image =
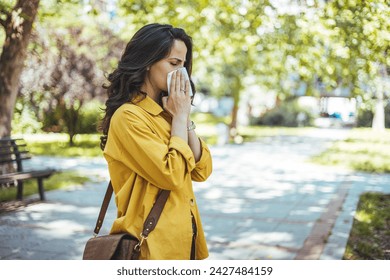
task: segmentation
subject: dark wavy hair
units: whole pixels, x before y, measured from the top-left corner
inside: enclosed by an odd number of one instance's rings
[[[112,73],[108,75],[108,80],[109,84],[102,86],[107,90],[108,98],[105,104],[106,106],[104,110],[105,114],[102,120],[101,129],[103,133],[102,148],[104,147],[104,142],[109,129],[111,119],[116,110],[125,103],[133,101],[136,97],[141,96],[145,97],[146,93],[140,91],[143,84],[147,73],[147,68],[169,55],[175,40],[179,40],[183,41],[187,48],[186,59],[184,66],[187,70],[190,77],[190,81],[193,92],[195,93],[195,88],[191,79],[192,65],[192,39],[182,28],[174,28],[172,25],[155,23],[146,25],[137,31],[128,43],[116,69]]]

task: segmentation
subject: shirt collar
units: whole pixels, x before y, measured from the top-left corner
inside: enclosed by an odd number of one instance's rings
[[[143,109],[149,113],[156,116],[163,112],[163,108],[152,99],[148,96],[147,96],[141,100],[140,101],[135,103],[135,104]]]

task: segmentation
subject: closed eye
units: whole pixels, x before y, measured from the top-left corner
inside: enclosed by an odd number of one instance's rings
[[[169,57],[169,61],[172,66],[184,66],[185,62],[186,63],[185,59],[184,61],[181,59],[175,57],[171,57],[170,59]]]

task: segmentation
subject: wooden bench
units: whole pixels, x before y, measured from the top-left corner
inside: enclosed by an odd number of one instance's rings
[[[23,139],[1,138],[0,141],[0,187],[8,187],[17,186],[17,199],[22,201],[23,195],[23,181],[31,179],[37,179],[39,195],[41,200],[45,200],[45,197],[43,183],[43,179],[48,178],[57,170],[53,169],[25,170],[24,171],[22,163],[23,161],[31,159],[31,155],[27,149],[27,145]]]

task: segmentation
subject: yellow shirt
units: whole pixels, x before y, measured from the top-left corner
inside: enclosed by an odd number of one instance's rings
[[[195,218],[198,231],[196,242],[196,259],[203,259],[208,257],[208,250],[192,185],[192,181],[205,181],[212,172],[212,161],[210,152],[205,142],[201,138],[202,154],[200,160],[196,164],[192,151],[189,146],[182,138],[170,135],[171,131],[171,117],[151,98],[147,97],[135,104],[127,103],[118,108],[112,117],[107,141],[104,152],[113,186],[117,208],[117,217],[112,226],[111,233],[128,232],[139,238],[145,220],[151,209],[160,189],[172,190],[155,229],[151,232],[141,248],[141,259],[189,259],[190,255],[192,239],[192,228],[191,211]]]

